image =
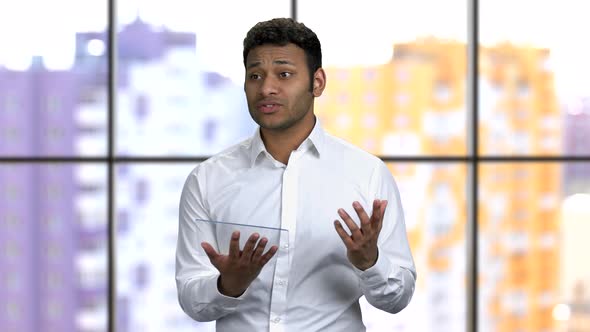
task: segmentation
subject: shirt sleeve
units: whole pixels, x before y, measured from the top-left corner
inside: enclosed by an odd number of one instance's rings
[[[218,291],[217,282],[220,273],[211,263],[201,247],[201,243],[205,241],[211,244],[214,248],[218,248],[211,225],[196,221],[196,219],[208,219],[209,215],[203,198],[204,176],[199,176],[199,166],[187,178],[182,191],[179,207],[179,224],[176,255],[176,281],[179,303],[184,312],[197,321],[213,321],[236,311],[239,304],[243,299],[247,292],[236,298],[225,296]]]
[[[359,277],[362,291],[369,303],[375,307],[390,313],[397,313],[408,305],[414,292],[417,274],[407,237],[403,211],[398,188],[387,166],[381,162],[371,178],[369,190],[374,197],[369,197],[369,203],[376,199],[387,199],[388,203],[385,213],[382,227],[378,241],[379,252],[377,262],[370,268],[362,271],[353,267]]]

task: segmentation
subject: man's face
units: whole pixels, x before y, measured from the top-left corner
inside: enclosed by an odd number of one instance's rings
[[[284,46],[264,45],[253,48],[249,53],[246,60],[246,71],[244,87],[247,99],[249,111],[253,119],[261,128],[276,131],[282,131],[293,127],[305,120],[313,119],[313,99],[314,95],[320,96],[321,92],[310,92],[310,76],[304,50],[293,44],[288,44]]]

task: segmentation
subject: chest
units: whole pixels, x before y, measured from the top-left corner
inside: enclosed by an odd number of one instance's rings
[[[283,228],[289,230],[292,243],[339,244],[339,239],[334,229],[333,222],[338,218],[337,209],[343,208],[358,222],[356,214],[352,208],[352,201],[358,201],[368,209],[372,200],[365,180],[356,174],[347,174],[334,168],[319,167],[311,165],[292,169],[280,169],[243,173],[227,179],[208,195],[211,218],[215,220],[259,226]]]

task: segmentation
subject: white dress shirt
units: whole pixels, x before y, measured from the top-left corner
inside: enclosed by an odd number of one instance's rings
[[[390,171],[380,159],[324,132],[318,121],[307,139],[291,154],[287,166],[276,160],[266,150],[258,130],[254,136],[199,164],[188,176],[180,198],[179,229],[176,258],[176,281],[180,305],[189,316],[198,321],[216,321],[217,331],[275,331],[302,332],[325,331],[365,331],[358,300],[363,294],[371,305],[391,313],[399,312],[408,304],[414,291],[416,276],[415,267],[407,239],[403,213],[398,190]],[[220,295],[217,286],[218,272],[200,248],[201,241],[206,241],[217,247],[213,230],[195,219],[202,219],[276,227],[288,230],[288,236],[281,237],[279,250],[244,294],[237,298]],[[352,201],[359,201],[370,216],[374,199],[387,199],[388,203],[378,243],[379,253],[376,265],[364,271],[358,270],[348,261],[346,248],[333,226],[339,208],[344,208],[359,225],[359,219],[352,207]]]

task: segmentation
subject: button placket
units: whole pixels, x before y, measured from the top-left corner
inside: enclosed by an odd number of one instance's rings
[[[282,207],[281,216],[281,228],[287,229],[286,236],[281,236],[279,249],[279,254],[276,261],[274,286],[272,290],[270,307],[271,311],[270,320],[273,326],[280,327],[281,315],[285,314],[288,279],[290,264],[292,256],[292,242],[295,234],[298,194],[298,157],[296,153],[292,153],[289,162],[283,173],[283,183],[281,203]]]

